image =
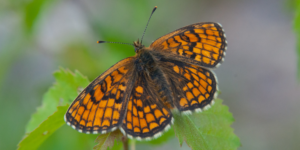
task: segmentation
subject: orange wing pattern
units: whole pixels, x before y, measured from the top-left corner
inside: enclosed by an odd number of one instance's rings
[[[138,140],[148,140],[159,137],[163,131],[167,130],[173,122],[171,110],[175,107],[181,112],[185,113],[198,112],[209,108],[217,94],[217,80],[212,71],[205,69],[217,67],[224,58],[227,44],[224,32],[220,24],[209,22],[204,23],[197,23],[181,28],[161,37],[152,43],[149,48],[146,48],[138,41],[134,43],[136,56],[125,59],[119,62],[97,78],[83,90],[70,106],[65,116],[65,122],[80,132],[87,133],[99,133],[103,134],[114,130],[118,128],[126,135],[130,138],[134,138]]]
[[[209,22],[204,23],[198,23],[187,26],[174,31],[166,35],[159,38],[150,45],[150,48],[161,53],[168,53],[165,55],[169,55],[170,58],[176,58],[181,61],[187,62],[204,67],[211,68],[217,67],[220,62],[223,61],[225,54],[227,44],[224,32],[220,24]]]
[[[67,123],[69,125],[80,132],[87,133],[104,133],[115,130],[122,122],[124,116],[124,112],[126,108],[129,94],[125,94],[132,88],[133,84],[131,84],[132,80],[132,74],[131,68],[134,58],[127,58],[119,62],[104,73],[98,77],[89,85],[79,95],[71,105],[68,110],[65,116],[65,120]]]
[[[206,69],[190,64],[173,60],[168,60],[162,59],[162,66],[164,66],[164,70],[169,79],[169,83],[170,83],[175,100],[174,102],[177,108],[181,111],[187,113],[191,113],[191,111],[199,111],[209,108],[213,100],[217,95],[217,83],[216,78],[210,70]]]
[[[126,135],[130,138],[134,138],[140,140],[144,139],[148,140],[159,137],[163,131],[170,129],[170,125],[173,121],[172,115],[169,109],[165,106],[162,103],[159,99],[158,95],[151,85],[147,83],[148,80],[143,75],[139,75],[138,79],[137,79],[132,91],[131,96],[129,100],[125,118],[124,117],[123,123],[120,129]]]

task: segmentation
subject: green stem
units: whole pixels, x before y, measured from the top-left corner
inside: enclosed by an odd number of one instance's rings
[[[135,140],[131,140],[130,144],[130,148],[131,150],[135,150]]]

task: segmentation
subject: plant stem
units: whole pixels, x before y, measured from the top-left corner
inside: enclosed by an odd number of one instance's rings
[[[128,142],[128,138],[126,137],[122,139],[123,145],[123,150],[129,150]]]

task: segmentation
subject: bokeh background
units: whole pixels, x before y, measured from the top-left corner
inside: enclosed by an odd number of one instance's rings
[[[240,138],[242,145],[239,149],[244,150],[251,150],[255,149],[268,150],[296,149],[300,148],[300,89],[297,83],[296,75],[297,69],[296,42],[292,27],[293,21],[293,1],[277,0],[191,0],[187,1],[175,0],[162,1],[158,0],[142,1],[77,0],[0,0],[0,7],[0,150],[16,149],[25,132],[25,127],[31,116],[41,104],[42,96],[54,82],[53,72],[61,66],[73,70],[78,70],[92,80],[119,60],[134,55],[134,49],[129,45],[107,44],[96,45],[96,40],[104,40],[131,43],[141,37],[152,8],[158,6],[157,10],[151,20],[143,42],[146,46],[159,37],[176,29],[193,23],[211,21],[221,23],[225,30],[228,42],[228,49],[224,63],[215,71],[218,77],[221,92],[220,96],[233,114],[235,121],[233,125],[234,131]],[[65,125],[43,144],[39,149],[91,149],[96,136],[81,134]],[[178,139],[174,138],[168,142],[154,147],[150,145],[137,145],[137,149],[149,150],[154,149],[190,149],[185,145],[179,147]]]

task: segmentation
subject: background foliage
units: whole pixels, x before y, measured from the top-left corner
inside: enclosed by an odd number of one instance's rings
[[[296,0],[290,4],[294,4],[291,6],[294,7],[295,11],[294,27],[295,32],[297,40],[298,41],[300,40],[300,0]],[[298,60],[297,61],[298,70],[297,75],[299,82],[300,80],[300,42],[298,42],[297,43],[296,51]]]
[[[96,45],[97,40],[132,42],[141,36],[150,12],[154,6],[159,6],[151,21],[144,40],[146,46],[159,37],[180,27],[197,22],[211,21],[220,22],[225,29],[229,45],[225,61],[216,71],[219,81],[219,87],[222,92],[220,96],[233,114],[236,121],[233,125],[235,132],[241,139],[242,150],[259,149],[295,149],[300,147],[298,140],[300,136],[299,128],[300,124],[299,113],[300,95],[296,80],[297,64],[296,46],[297,44],[292,31],[296,31],[298,39],[298,20],[293,21],[294,12],[299,12],[299,1],[273,0],[265,0],[243,1],[235,0],[225,1],[219,0],[161,1],[157,0],[149,1],[137,1],[129,0],[125,2],[104,0],[100,1],[66,0],[59,1],[41,0],[0,0],[0,120],[0,149],[16,149],[26,130],[33,130],[24,128],[29,122],[31,115],[37,111],[37,107],[42,105],[43,95],[54,82],[53,72],[61,66],[72,71],[78,70],[92,80],[112,65],[123,58],[134,55],[132,47],[126,45],[108,44]],[[97,136],[78,133],[64,124],[41,145],[40,149],[91,149]],[[144,143],[139,143],[137,149],[191,149],[185,144],[180,148],[178,139],[174,138],[161,145],[152,147]]]

